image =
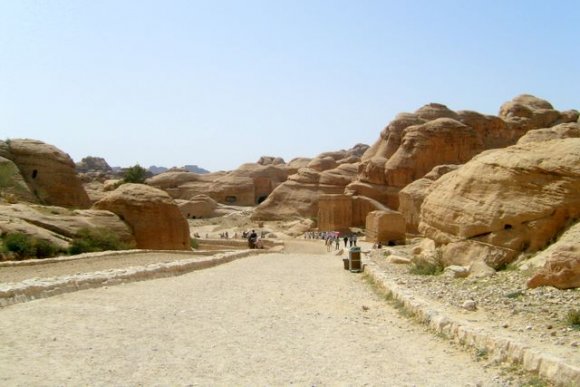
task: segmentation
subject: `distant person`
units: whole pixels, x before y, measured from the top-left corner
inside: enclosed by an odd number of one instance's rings
[[[343,238],[344,244],[345,249],[347,247],[348,239],[349,239],[347,235],[346,234]]]
[[[254,231],[256,230],[252,230],[248,237],[248,244],[250,249],[252,249],[256,248],[256,244],[258,237],[256,232]]]

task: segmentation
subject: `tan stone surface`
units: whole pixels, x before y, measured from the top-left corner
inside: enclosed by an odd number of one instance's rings
[[[533,130],[528,131],[524,136],[522,136],[518,142],[518,144],[523,144],[529,142],[536,142],[547,141],[555,139],[570,138],[576,138],[580,137],[580,124],[576,123],[567,123],[563,124],[560,124],[550,128],[546,128]]]
[[[94,204],[94,208],[111,211],[123,219],[132,229],[138,248],[143,249],[178,250],[191,250],[190,241],[189,226],[174,200],[165,191],[142,184],[125,184],[113,191],[108,193],[106,197]]]
[[[580,223],[576,223],[561,236],[558,240],[539,255],[544,255],[540,259],[545,262],[542,268],[535,273],[529,280],[527,284],[531,289],[540,286],[551,286],[560,289],[580,288]]]
[[[338,194],[332,195],[320,195],[319,200],[319,208],[317,220],[318,222],[317,226],[320,231],[335,231],[344,232],[348,231],[352,224],[352,214],[353,198],[348,195]]]
[[[460,165],[441,165],[436,167],[422,178],[416,180],[405,187],[399,192],[399,211],[405,219],[407,232],[415,234],[418,232],[418,227],[420,220],[420,210],[424,199],[430,191],[432,184],[442,176],[447,173],[457,169]]]
[[[400,244],[404,244],[406,237],[406,230],[405,221],[402,215],[398,212],[391,210],[377,210],[375,211],[369,212],[366,218],[366,225],[365,229],[367,241],[375,243],[379,242],[383,245]]]

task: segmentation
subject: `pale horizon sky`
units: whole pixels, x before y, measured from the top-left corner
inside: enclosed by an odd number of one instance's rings
[[[401,112],[411,112],[430,102],[442,103],[454,110],[470,110],[497,115],[500,105],[520,94],[531,94],[549,101],[559,110],[580,109],[580,1],[439,1],[247,0],[243,1],[129,0],[0,0],[0,139],[33,138],[54,145],[78,161],[87,156],[103,157],[111,166],[179,166],[194,164],[211,171],[235,169],[243,163],[256,161],[263,155],[281,157],[288,161],[296,157],[313,157],[323,152],[350,148],[358,143],[373,144],[386,124]]]

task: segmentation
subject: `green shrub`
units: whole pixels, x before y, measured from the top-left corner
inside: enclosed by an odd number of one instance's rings
[[[573,309],[568,312],[566,318],[568,324],[573,328],[577,330],[580,330],[580,309]]]
[[[130,167],[124,172],[124,176],[123,181],[125,183],[134,183],[143,184],[148,176],[148,171],[142,167],[138,163],[136,166]]]
[[[68,251],[72,255],[89,252],[93,252],[115,250],[122,250],[128,248],[127,244],[123,243],[114,232],[105,228],[84,228],[79,230],[77,234],[72,241]]]
[[[4,244],[7,250],[15,255],[17,259],[23,259],[31,257],[35,257],[36,253],[34,239],[30,236],[26,234],[20,233],[9,233],[4,238]]]
[[[191,246],[193,249],[197,249],[199,248],[199,244],[197,239],[195,238],[191,238]]]
[[[58,255],[61,251],[57,245],[45,240],[36,238],[23,233],[11,233],[3,236],[3,243],[2,252],[11,253],[16,259],[37,258],[43,258],[52,257]]]
[[[418,261],[413,263],[409,269],[410,274],[423,275],[438,275],[442,273],[443,269],[442,265],[435,263],[424,261]]]
[[[46,258],[53,257],[60,254],[62,250],[58,246],[54,244],[49,241],[41,239],[36,239],[35,247],[36,249],[36,258]]]

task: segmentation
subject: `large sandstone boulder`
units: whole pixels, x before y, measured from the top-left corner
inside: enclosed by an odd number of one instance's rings
[[[527,284],[529,288],[534,288],[540,286],[552,286],[561,289],[580,288],[580,223],[576,223],[560,237],[558,241],[545,250],[546,259],[543,267],[530,278]]]
[[[39,239],[47,240],[64,249],[68,248],[70,240],[83,228],[102,228],[113,231],[120,241],[130,246],[135,245],[135,240],[132,234],[132,230],[116,215],[108,211],[88,209],[74,210],[58,207],[19,203],[11,205],[0,205],[0,233],[22,233],[33,236]]]
[[[189,228],[188,224],[174,200],[165,192],[159,189],[142,184],[124,184],[94,204],[94,208],[113,212],[123,219],[131,228],[137,244],[137,248],[144,249],[171,250],[190,250],[191,246]]]
[[[486,152],[476,157],[457,170],[444,175],[432,185],[431,191],[423,201],[419,231],[441,245],[448,245],[444,254],[444,260],[447,264],[460,263],[466,256],[484,256],[472,252],[485,250],[487,264],[496,269],[512,262],[520,252],[534,252],[545,247],[573,219],[580,218],[580,138],[565,139],[515,145],[504,149]]]
[[[90,207],[90,201],[76,173],[75,165],[69,155],[52,146],[36,140],[24,139],[13,139],[0,143],[0,156],[11,161],[16,165],[29,189],[41,204],[80,208],[86,208]]]

